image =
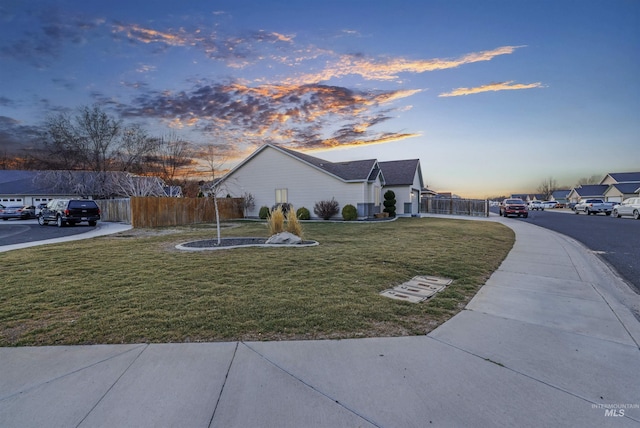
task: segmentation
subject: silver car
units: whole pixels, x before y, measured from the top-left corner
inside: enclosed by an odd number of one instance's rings
[[[620,204],[615,206],[613,210],[613,216],[618,218],[622,216],[631,216],[635,219],[640,219],[640,198],[630,198],[625,200]]]
[[[16,205],[18,206],[2,206],[0,209],[0,218],[3,220],[7,220],[11,218],[24,219],[36,218],[35,211],[35,206]]]

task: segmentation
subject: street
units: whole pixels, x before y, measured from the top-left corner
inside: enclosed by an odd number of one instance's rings
[[[45,226],[40,226],[35,218],[30,220],[9,220],[0,222],[0,246],[16,244],[59,238],[84,233],[95,229],[95,227],[91,227],[85,224],[79,224],[73,227],[67,227],[59,228],[52,224]]]

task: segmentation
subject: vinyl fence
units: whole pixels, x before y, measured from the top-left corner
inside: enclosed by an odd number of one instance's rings
[[[118,221],[128,223],[137,228],[146,228],[215,222],[215,210],[213,200],[209,198],[173,198],[151,197],[133,197],[128,199],[96,200],[101,209],[101,216],[103,221]],[[242,198],[221,198],[217,200],[221,220],[243,218]]]
[[[420,213],[425,213],[442,214],[459,215],[485,217],[489,217],[489,205],[488,200],[451,198],[428,198],[421,201]]]

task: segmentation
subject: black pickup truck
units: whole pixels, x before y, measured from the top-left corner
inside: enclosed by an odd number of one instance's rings
[[[87,222],[91,226],[95,226],[100,217],[100,209],[94,200],[75,199],[54,199],[47,204],[41,211],[38,216],[38,223],[43,226],[51,222],[55,222],[59,228],[68,224],[72,226],[81,222]]]

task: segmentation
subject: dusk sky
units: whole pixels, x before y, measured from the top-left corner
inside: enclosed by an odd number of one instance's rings
[[[615,172],[640,171],[640,0],[504,0],[394,0],[126,1],[0,1],[0,148],[10,152],[30,146],[35,131],[49,115],[97,104],[127,123],[140,123],[154,137],[173,133],[196,144],[216,143],[227,149],[230,167],[264,143],[276,143],[332,161],[376,158],[382,161],[420,158],[425,185],[469,198],[534,191],[543,180],[552,177],[560,184],[574,185],[579,178]]]

